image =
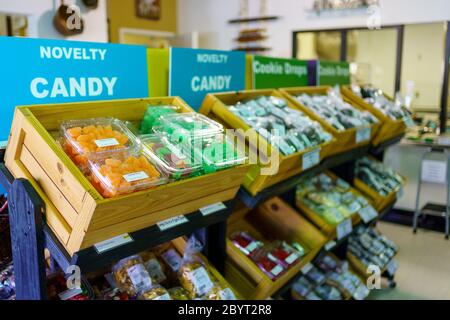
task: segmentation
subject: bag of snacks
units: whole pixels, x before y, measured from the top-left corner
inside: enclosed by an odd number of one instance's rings
[[[170,295],[173,300],[190,300],[189,296],[189,292],[185,289],[181,287],[175,287],[168,290],[168,291]]]
[[[237,299],[234,293],[231,288],[222,286],[221,284],[217,283],[216,283],[213,288],[207,295],[207,300],[237,300]]]
[[[121,260],[113,266],[113,271],[115,278],[116,284],[121,291],[127,293],[131,297],[135,297],[151,289],[153,285],[151,278],[146,269],[140,256],[134,255],[127,258]]]
[[[151,278],[154,283],[160,284],[167,280],[167,278],[165,274],[165,267],[159,260],[153,252],[149,252],[147,253],[141,254],[141,256],[144,262],[144,265]]]
[[[203,296],[209,293],[213,288],[213,279],[207,269],[207,267],[199,255],[202,248],[201,244],[192,235],[187,243],[183,257],[182,263],[178,271],[178,276],[180,283],[189,293],[190,299]]]
[[[159,285],[155,285],[150,289],[143,292],[139,295],[139,300],[172,300],[172,299],[168,291],[163,287]]]

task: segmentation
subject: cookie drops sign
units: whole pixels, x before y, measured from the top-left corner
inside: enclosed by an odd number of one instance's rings
[[[2,114],[0,130],[0,142],[4,146],[8,137],[15,107],[22,105],[45,104],[144,97],[149,95],[148,86],[146,47],[122,45],[53,40],[0,37],[1,61],[2,76],[0,80],[0,91],[1,95],[0,106]]]
[[[245,53],[236,51],[198,50],[200,49],[176,48],[171,48],[170,57],[169,96],[180,96],[192,107],[197,111],[200,107],[204,98],[207,93],[221,92],[243,90],[245,86]]]

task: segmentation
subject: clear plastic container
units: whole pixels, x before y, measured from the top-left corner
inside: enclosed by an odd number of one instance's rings
[[[152,130],[155,125],[159,124],[160,120],[162,116],[171,114],[175,114],[179,112],[181,108],[177,106],[172,106],[163,105],[159,106],[149,106],[140,124],[139,129],[140,134],[149,134],[153,132]]]
[[[203,115],[196,113],[179,113],[175,114],[169,114],[161,116],[158,124],[153,127],[153,131],[156,133],[168,134],[172,142],[182,142],[186,141],[186,138],[204,136],[211,136],[223,132],[223,126],[220,124],[210,119]]]
[[[164,172],[151,162],[149,158],[142,153],[127,154],[121,153],[116,153],[104,158],[93,160],[89,160],[89,178],[94,186],[105,198],[109,198],[142,190],[151,188],[163,184],[167,182],[167,176]]]
[[[63,121],[61,124],[62,138],[62,143],[64,148],[67,153],[77,165],[83,168],[87,167],[89,159],[106,156],[113,151],[135,152],[140,147],[131,131],[119,120],[112,118],[94,118],[90,119]]]
[[[196,176],[201,174],[202,168],[201,164],[195,164],[191,162],[191,158],[184,154],[182,149],[170,142],[168,138],[165,135],[157,134],[145,135],[139,137],[140,140],[143,146],[143,151],[157,163],[163,170],[167,172],[170,178],[176,180],[183,178]]]
[[[232,142],[225,134],[217,134],[213,136],[194,137],[182,143],[183,149],[185,154],[189,155],[192,160],[192,163],[201,164],[205,173],[210,173],[233,166],[245,163],[246,158],[244,150],[239,150],[237,145]]]

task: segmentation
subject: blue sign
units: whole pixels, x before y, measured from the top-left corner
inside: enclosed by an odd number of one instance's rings
[[[2,73],[0,80],[0,147],[5,145],[8,137],[15,107],[25,105],[59,103],[144,97],[149,96],[148,85],[146,47],[141,46],[135,46],[56,40],[16,38],[8,37],[0,37],[0,69]]]
[[[200,107],[204,98],[207,93],[232,91],[244,90],[245,86],[245,53],[237,51],[228,51],[206,50],[179,48],[172,48],[170,54],[169,96],[180,96],[192,107],[197,111]]]

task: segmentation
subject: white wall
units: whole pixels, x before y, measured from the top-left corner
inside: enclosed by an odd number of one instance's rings
[[[319,18],[305,11],[312,7],[313,0],[268,0],[268,14],[280,16],[279,21],[269,22],[266,25],[269,31],[270,38],[268,45],[273,48],[271,55],[289,57],[292,53],[292,30],[321,29],[356,26],[366,26],[368,15],[364,14],[345,16],[329,15]],[[181,33],[195,31],[200,31],[200,47],[228,50],[232,48],[234,39],[239,31],[238,27],[226,23],[230,19],[238,17],[240,0],[178,0],[178,31]],[[381,9],[380,16],[382,25],[429,22],[450,20],[450,0],[380,0]],[[253,4],[259,0],[249,0]]]
[[[108,41],[107,11],[106,4],[106,0],[99,0],[99,5],[97,9],[93,10],[88,10],[80,0],[69,0],[64,2],[67,4],[76,4],[80,6],[85,24],[85,29],[83,34],[70,37],[65,37],[58,33],[53,26],[53,16],[60,3],[60,0],[2,0],[0,3],[0,13],[5,13],[15,15],[26,15],[28,18],[28,36],[33,37],[56,39],[65,39],[85,41],[104,42]]]

